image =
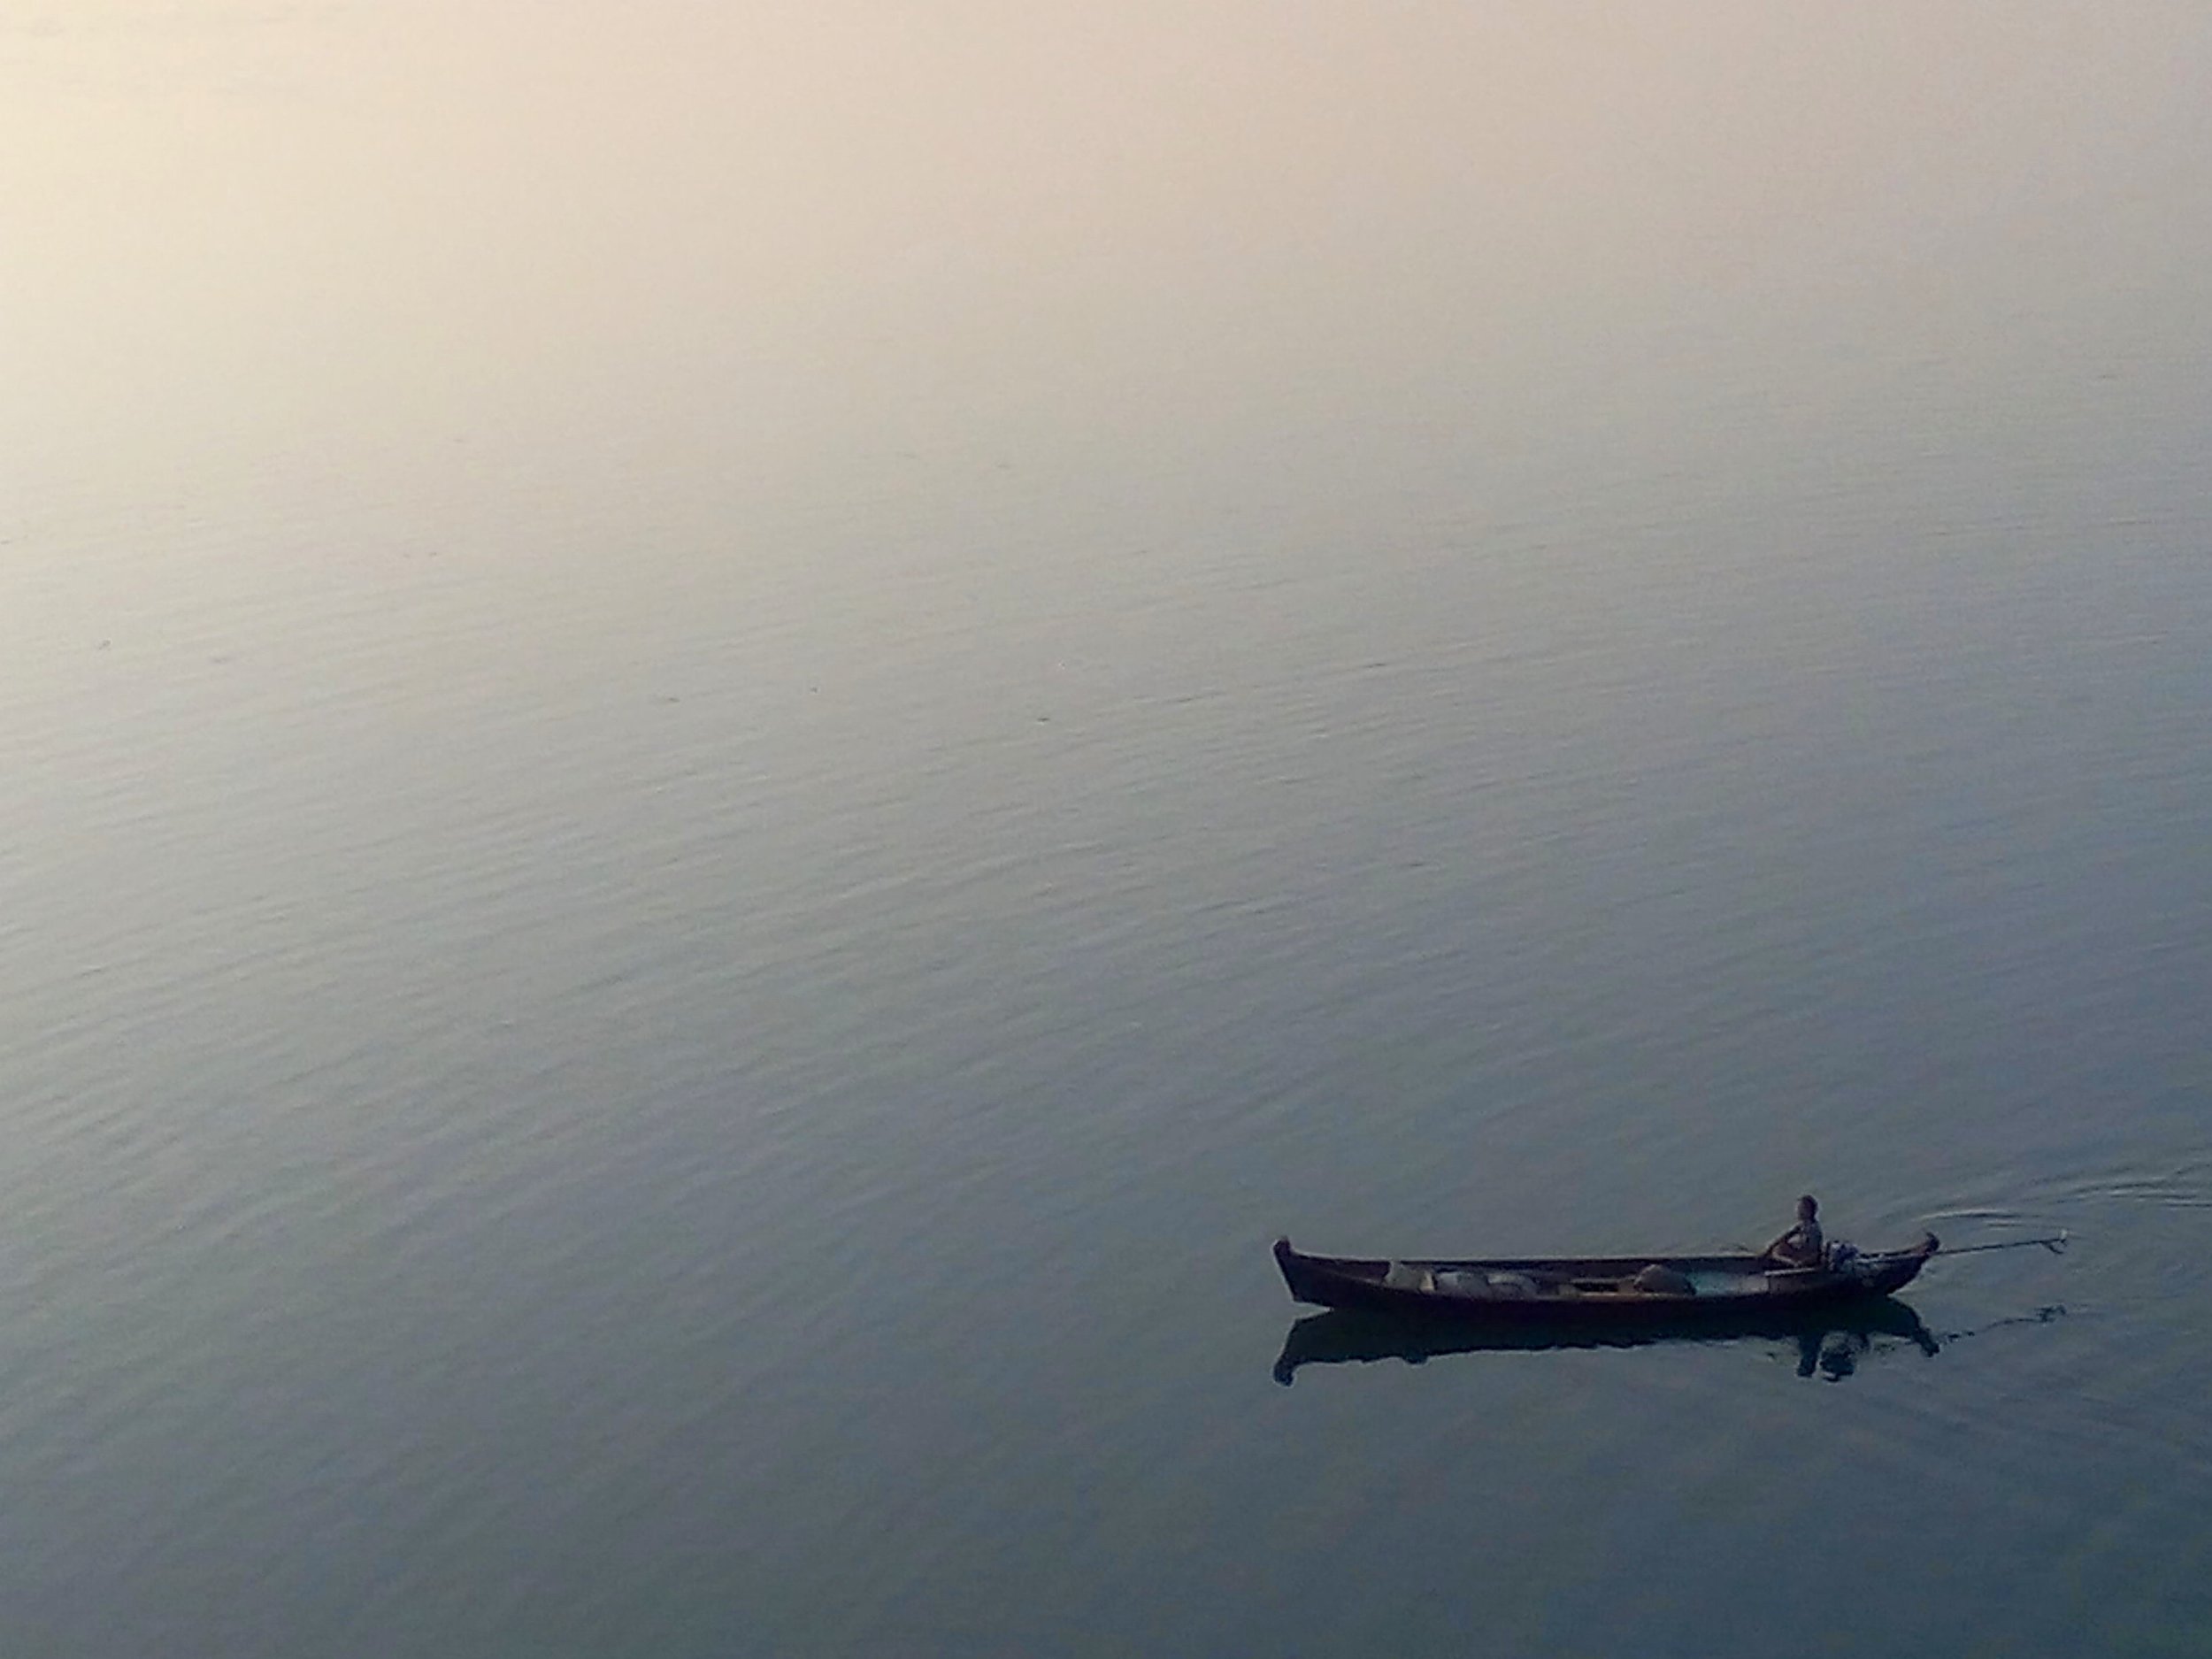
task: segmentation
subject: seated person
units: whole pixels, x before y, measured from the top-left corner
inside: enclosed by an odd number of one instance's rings
[[[1817,1217],[1817,1202],[1811,1195],[1803,1195],[1798,1200],[1796,1223],[1776,1239],[1762,1253],[1765,1259],[1776,1265],[1786,1268],[1818,1267],[1823,1264],[1824,1242]]]

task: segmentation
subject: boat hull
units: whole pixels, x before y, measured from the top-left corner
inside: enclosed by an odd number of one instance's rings
[[[1886,1295],[1909,1284],[1939,1246],[1933,1234],[1910,1248],[1858,1256],[1848,1271],[1771,1270],[1756,1256],[1423,1260],[1330,1257],[1303,1254],[1282,1238],[1274,1246],[1275,1259],[1294,1300],[1316,1305],[1505,1324],[1572,1319],[1632,1325],[1819,1306]],[[1637,1286],[1639,1275],[1736,1285],[1734,1289],[1648,1289]],[[1441,1286],[1470,1279],[1502,1280],[1517,1287],[1512,1295],[1462,1294]]]

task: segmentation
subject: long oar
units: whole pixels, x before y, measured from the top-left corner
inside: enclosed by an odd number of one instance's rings
[[[2063,1253],[2069,1242],[2069,1234],[2062,1230],[2059,1234],[2050,1237],[1987,1243],[1967,1247],[1941,1248],[1939,1254],[1952,1256],[1979,1252],[2040,1246],[2055,1254]]]

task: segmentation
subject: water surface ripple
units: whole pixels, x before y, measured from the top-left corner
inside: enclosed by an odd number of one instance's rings
[[[1071,13],[392,6],[97,4],[0,31],[8,353],[0,504],[0,1647],[76,1655],[985,1653],[2183,1655],[2212,1647],[2212,1440],[2198,1402],[2212,1326],[2212,493],[2201,91],[2212,37],[2179,13],[1824,20],[1705,5],[1604,36],[1547,9]],[[1806,1187],[1862,1243],[2072,1234],[2073,1248],[1939,1258],[1904,1297],[1930,1334],[1395,1355],[1272,1371],[1293,1321],[1267,1243],[1400,1255],[1689,1249],[1769,1235]]]

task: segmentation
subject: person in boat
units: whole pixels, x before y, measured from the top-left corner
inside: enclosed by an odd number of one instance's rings
[[[1819,1267],[1824,1261],[1824,1240],[1817,1218],[1817,1202],[1809,1194],[1798,1199],[1796,1224],[1777,1237],[1762,1254],[1768,1262],[1786,1268]]]

